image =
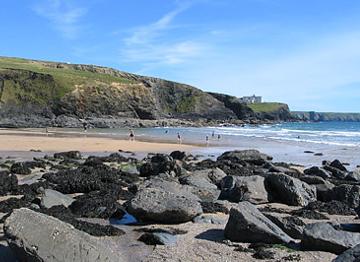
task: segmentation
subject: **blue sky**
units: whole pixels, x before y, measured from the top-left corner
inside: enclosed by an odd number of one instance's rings
[[[191,84],[205,90],[227,93],[238,96],[255,94],[262,95],[266,101],[280,101],[287,102],[293,110],[360,112],[360,1],[351,0],[150,0],[8,0],[2,2],[0,12],[1,21],[0,30],[0,55],[69,62],[95,64],[113,67],[121,70],[168,79]]]

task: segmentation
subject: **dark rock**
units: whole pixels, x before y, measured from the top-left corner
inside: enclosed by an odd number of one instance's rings
[[[14,211],[10,217],[6,221],[4,227],[5,235],[9,245],[16,255],[19,261],[47,261],[51,262],[60,261],[90,261],[94,262],[107,261],[117,261],[121,260],[126,261],[120,252],[116,253],[108,248],[102,241],[76,229],[65,223],[55,218],[27,209],[20,209]]]
[[[351,248],[346,250],[346,251],[342,253],[331,262],[359,262],[360,260],[360,244],[357,245]]]
[[[77,229],[85,232],[91,235],[96,236],[114,236],[123,235],[125,232],[120,229],[109,225],[105,225],[96,224],[80,220],[78,220],[76,216],[67,208],[61,205],[62,206],[55,206],[49,209],[43,209],[39,210],[39,212],[52,216],[64,222],[68,223],[72,225]]]
[[[24,163],[26,162],[17,162],[19,163],[15,163],[11,166],[10,171],[11,173],[16,174],[27,175],[31,174],[31,169]]]
[[[64,152],[56,153],[54,154],[54,158],[67,159],[65,158],[76,159],[81,159],[82,157],[81,153],[78,151],[67,151],[69,152]]]
[[[86,159],[85,164],[86,165],[94,165],[94,163],[98,163],[111,162],[121,163],[124,162],[128,162],[129,159],[125,157],[118,153],[113,153],[108,156],[100,156],[102,157],[96,156],[90,156]]]
[[[284,217],[280,216],[276,216],[271,214],[266,214],[264,215],[268,218],[275,224],[279,227],[287,234],[291,237],[297,239],[301,239],[303,233],[303,229],[305,225],[305,223],[300,219],[296,217],[292,216],[288,216]]]
[[[140,176],[144,177],[155,176],[161,173],[165,173],[174,176],[178,175],[180,172],[177,165],[173,158],[167,155],[160,154],[156,154],[140,167]]]
[[[342,185],[334,187],[328,195],[329,198],[328,201],[333,200],[341,201],[345,203],[350,207],[352,208],[356,208],[359,206],[360,202],[360,186],[354,185]]]
[[[18,186],[18,181],[16,176],[14,175],[9,174],[7,171],[0,171],[0,195],[4,196],[5,195],[9,193],[17,190]]]
[[[186,222],[192,220],[196,216],[202,213],[202,209],[200,203],[191,199],[169,192],[153,188],[147,188],[138,192],[135,197],[130,202],[128,206],[128,212],[137,218],[143,221],[165,223],[169,224]]]
[[[322,168],[315,166],[312,167],[304,170],[304,173],[307,175],[314,176],[318,176],[324,179],[330,178],[331,176],[329,172]]]
[[[349,174],[344,178],[349,181],[360,182],[360,169],[359,168],[355,169],[352,173],[351,171]]]
[[[204,213],[220,213],[229,214],[231,207],[230,205],[226,205],[228,204],[224,202],[226,201],[219,201],[221,200],[214,202],[200,202]]]
[[[181,151],[174,151],[170,153],[170,156],[175,160],[181,160],[181,161],[185,160],[185,159],[187,156],[185,152]]]
[[[267,161],[271,161],[272,159],[273,158],[256,150],[244,150],[242,151],[231,151],[223,153],[222,155],[218,157],[217,161],[228,160],[229,160],[236,163],[240,163],[245,162],[256,165],[262,165],[266,163]]]
[[[305,183],[298,179],[289,176],[284,174],[270,173],[265,179],[265,187],[268,192],[270,201],[278,202],[296,206],[305,206],[311,202],[316,201],[316,188],[313,186]]]
[[[346,175],[347,177],[347,172],[345,171],[343,171],[335,167],[328,165],[324,165],[323,168],[324,169],[328,171],[332,174],[332,176],[336,177],[338,179],[345,179]]]
[[[346,203],[340,201],[334,200],[333,201],[327,202],[322,202],[318,201],[310,203],[305,207],[305,209],[312,210],[314,210],[327,213],[331,215],[345,215],[352,216],[356,215],[356,213],[354,209],[349,207]]]
[[[262,242],[270,244],[284,243],[288,243],[293,240],[277,226],[262,214],[255,206],[248,202],[240,202],[237,208],[232,208],[230,212],[230,216],[225,228],[224,234],[226,238],[232,241],[241,242],[251,243]]]
[[[121,219],[124,215],[126,213],[124,209],[117,201],[119,192],[110,192],[101,191],[97,192],[92,192],[84,195],[78,196],[74,202],[68,208],[76,215],[80,217],[95,218],[106,218],[104,219],[114,218]]]
[[[338,169],[342,171],[347,172],[347,170],[345,166],[338,160],[334,160],[334,161],[330,163],[330,166]]]
[[[22,198],[18,198],[12,197],[11,198],[4,200],[0,202],[0,212],[3,213],[9,213],[13,211],[14,209],[18,209],[22,207],[29,207],[31,203]]]
[[[327,220],[329,219],[327,216],[320,213],[314,210],[310,210],[303,208],[301,209],[292,211],[290,215],[297,216],[308,219],[319,220]]]
[[[236,203],[243,201],[245,201],[249,199],[248,195],[248,191],[249,191],[247,186],[239,183],[237,183],[236,178],[233,176],[227,176],[222,180],[221,185],[221,193],[219,197],[219,200],[227,200],[231,202]]]
[[[143,242],[148,245],[175,245],[177,241],[177,236],[169,233],[163,232],[154,232],[150,233],[144,233],[144,234],[140,236],[139,241]]]
[[[360,243],[360,233],[354,233],[343,231],[337,230],[331,225],[327,223],[316,223],[314,224],[310,224],[305,227],[304,230],[303,238],[301,242],[301,246],[303,250],[313,250],[329,252],[337,254],[340,254],[350,248],[354,247]]]
[[[124,175],[121,171],[116,170],[102,164],[102,165],[91,167],[93,166],[82,166],[76,169],[70,170],[62,170],[56,173],[49,173],[45,174],[42,178],[47,180],[50,183],[55,184],[55,190],[56,190],[64,194],[79,193],[88,193],[94,191],[101,190],[107,188],[111,188],[117,185],[120,186],[125,186],[129,185],[127,180],[129,177]]]

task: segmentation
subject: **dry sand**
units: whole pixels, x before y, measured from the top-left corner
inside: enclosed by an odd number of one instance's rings
[[[174,150],[189,151],[195,148],[195,146],[166,143],[145,142],[135,141],[121,140],[110,138],[102,137],[86,136],[85,134],[81,136],[68,136],[62,137],[54,136],[54,134],[50,134],[46,135],[45,133],[16,130],[12,131],[6,130],[0,130],[0,151],[5,151],[9,152],[14,151],[19,151],[40,150],[44,152],[54,152],[74,150],[78,150],[82,152],[105,152],[122,150],[136,152],[170,152]]]

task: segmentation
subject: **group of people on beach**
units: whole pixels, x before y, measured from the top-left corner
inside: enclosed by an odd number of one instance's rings
[[[133,129],[129,129],[129,140],[131,141],[135,141],[135,133]],[[221,135],[219,134],[216,135],[214,130],[211,135],[211,136],[213,140],[217,138],[218,142],[221,138]],[[177,131],[177,140],[178,144],[182,144],[182,136],[179,131],[178,133]],[[83,122],[83,131],[86,132],[87,132],[88,128],[88,124],[85,122]],[[207,146],[209,145],[210,141],[209,135],[206,135],[205,137],[205,141]],[[164,134],[168,134],[170,132],[167,130],[165,130]],[[46,132],[48,132],[47,128],[46,127]]]

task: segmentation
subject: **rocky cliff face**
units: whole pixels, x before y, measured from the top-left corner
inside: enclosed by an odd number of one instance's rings
[[[291,112],[293,118],[297,120],[304,121],[339,121],[356,122],[360,122],[360,113],[341,113],[321,112],[308,111],[310,112],[293,111],[295,112]]]
[[[233,112],[239,120],[240,119],[247,119],[256,117],[256,115],[254,111],[245,104],[240,102],[236,97],[228,95],[216,93],[208,93],[211,95],[221,102],[223,102],[226,107],[233,111]]]
[[[258,114],[245,105],[238,102],[235,97],[219,94],[206,93],[192,86],[156,78],[140,76],[108,68],[90,65],[79,65],[0,57],[0,116],[9,118],[23,116],[30,118],[34,116],[52,119],[64,116],[75,118],[127,118],[149,120],[176,118],[190,120],[208,119],[225,121],[231,119],[272,119],[277,120],[282,119],[268,115]]]

